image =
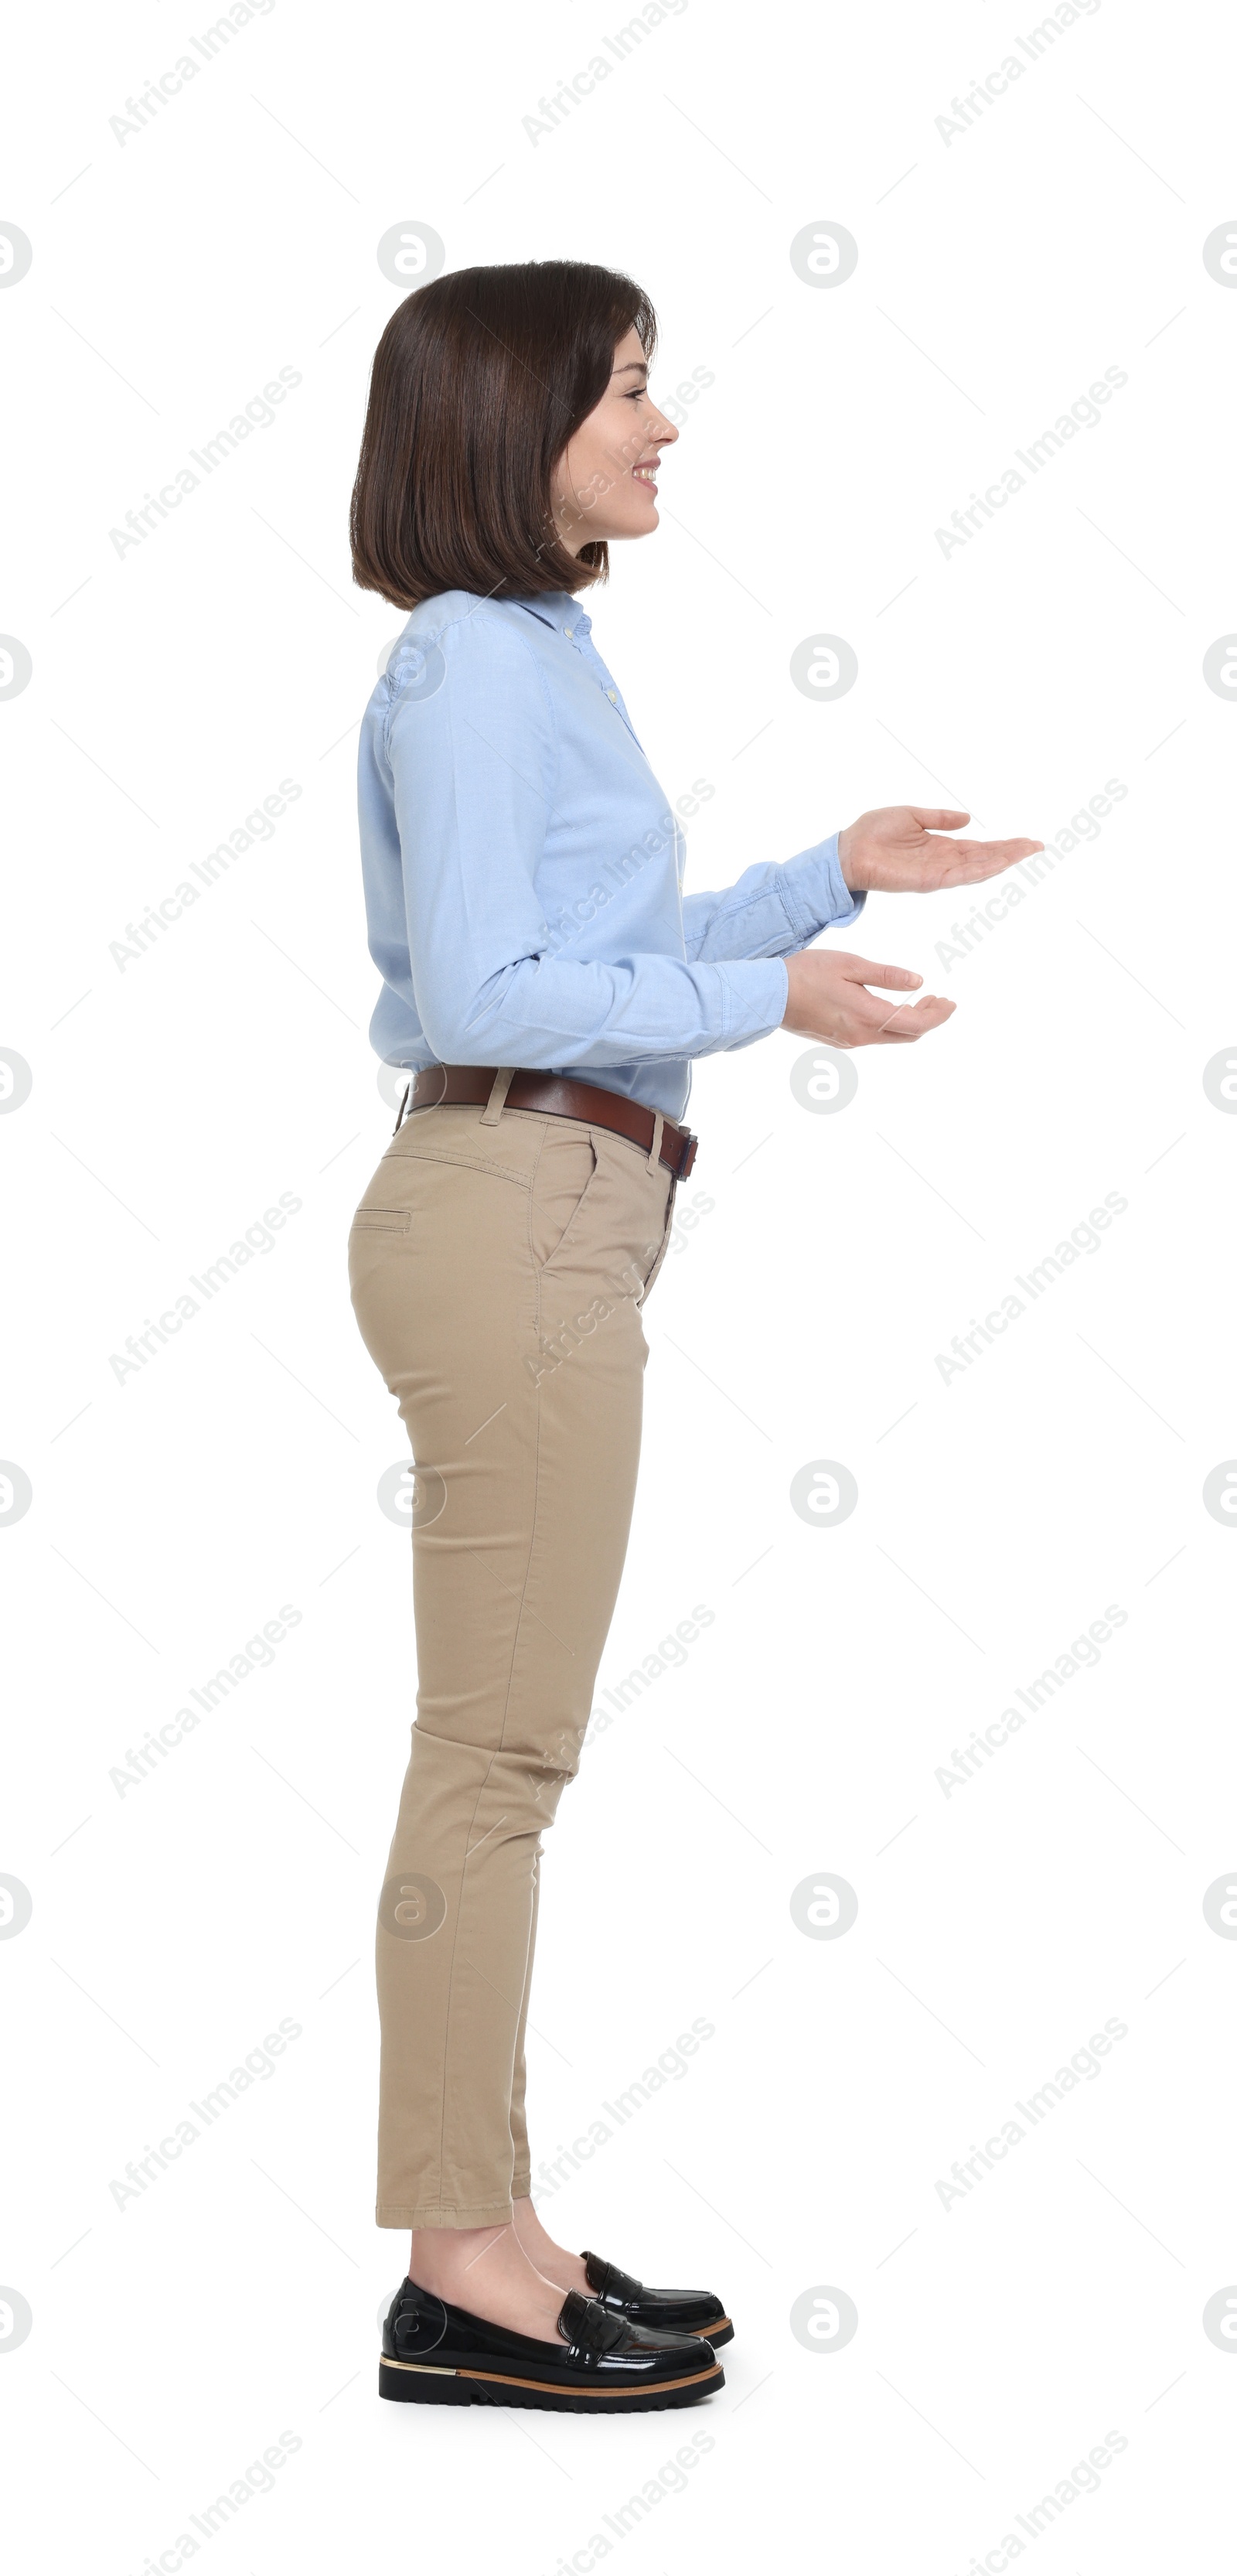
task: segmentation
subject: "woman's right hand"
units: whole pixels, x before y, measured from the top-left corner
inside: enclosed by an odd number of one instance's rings
[[[923,983],[919,974],[836,950],[808,949],[785,957],[789,987],[787,1007],[781,1025],[795,1034],[840,1047],[913,1041],[949,1018],[957,1005],[941,996],[927,995],[909,1005],[892,1007],[867,989],[871,985],[893,992],[912,991]]]

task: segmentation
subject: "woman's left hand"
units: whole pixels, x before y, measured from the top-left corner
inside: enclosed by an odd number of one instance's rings
[[[843,878],[851,891],[930,891],[975,883],[994,876],[1045,847],[1042,841],[1022,839],[991,842],[947,840],[937,835],[955,832],[971,818],[962,810],[897,807],[866,812],[839,834],[839,861]]]

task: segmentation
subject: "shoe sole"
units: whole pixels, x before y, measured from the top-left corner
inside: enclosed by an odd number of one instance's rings
[[[454,2405],[481,2404],[588,2413],[600,2408],[615,2413],[658,2410],[689,2405],[725,2386],[724,2373],[718,2365],[681,2379],[634,2392],[623,2388],[569,2389],[560,2385],[491,2372],[404,2362],[384,2357],[380,2361],[379,2396],[396,2401]]]

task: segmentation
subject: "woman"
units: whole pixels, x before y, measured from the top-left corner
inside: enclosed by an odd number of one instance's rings
[[[897,1009],[867,988],[909,993],[920,976],[805,943],[859,915],[868,887],[925,889],[987,878],[1041,844],[942,842],[967,816],[902,808],[872,814],[783,865],[760,861],[723,895],[681,894],[682,839],[576,597],[608,574],[608,544],[656,529],[655,470],[678,433],[648,396],[656,316],[634,282],[595,266],[553,261],[449,273],[411,294],[390,319],[376,354],[351,520],[356,581],[412,613],[363,718],[359,825],[371,953],[385,980],[370,1033],[379,1055],[411,1076],[395,1135],[356,1213],[349,1247],[353,1301],[365,1341],[400,1407],[416,1460],[413,1551],[419,1706],[376,1933],[382,2046],[377,2223],[412,2229],[410,2266],[384,2330],[383,2395],[431,2402],[529,2404],[604,2413],[695,2401],[723,2384],[714,2349],[733,2329],[711,2294],[650,2289],[597,2256],[558,2248],[535,2217],[524,2109],[524,2049],[541,1837],[576,1766],[622,1569],[636,1478],[645,1349],[640,1310],[657,1274],[695,1142],[682,1124],[692,1059],[787,1030],[836,1045],[915,1042],[954,1008],[931,995]]]

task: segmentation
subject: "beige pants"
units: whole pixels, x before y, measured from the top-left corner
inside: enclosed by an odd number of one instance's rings
[[[377,2220],[381,2226],[466,2227],[510,2219],[512,2198],[530,2192],[523,2043],[536,1918],[540,1837],[577,1765],[624,1560],[637,1472],[646,1345],[639,1310],[668,1243],[675,1188],[665,1167],[608,1130],[494,1105],[413,1112],[396,1133],[356,1213],[349,1243],[351,1293],[365,1343],[399,1404],[416,1461],[412,1536],[418,1687],[411,1753],[379,1909],[377,1972],[382,2037]]]

